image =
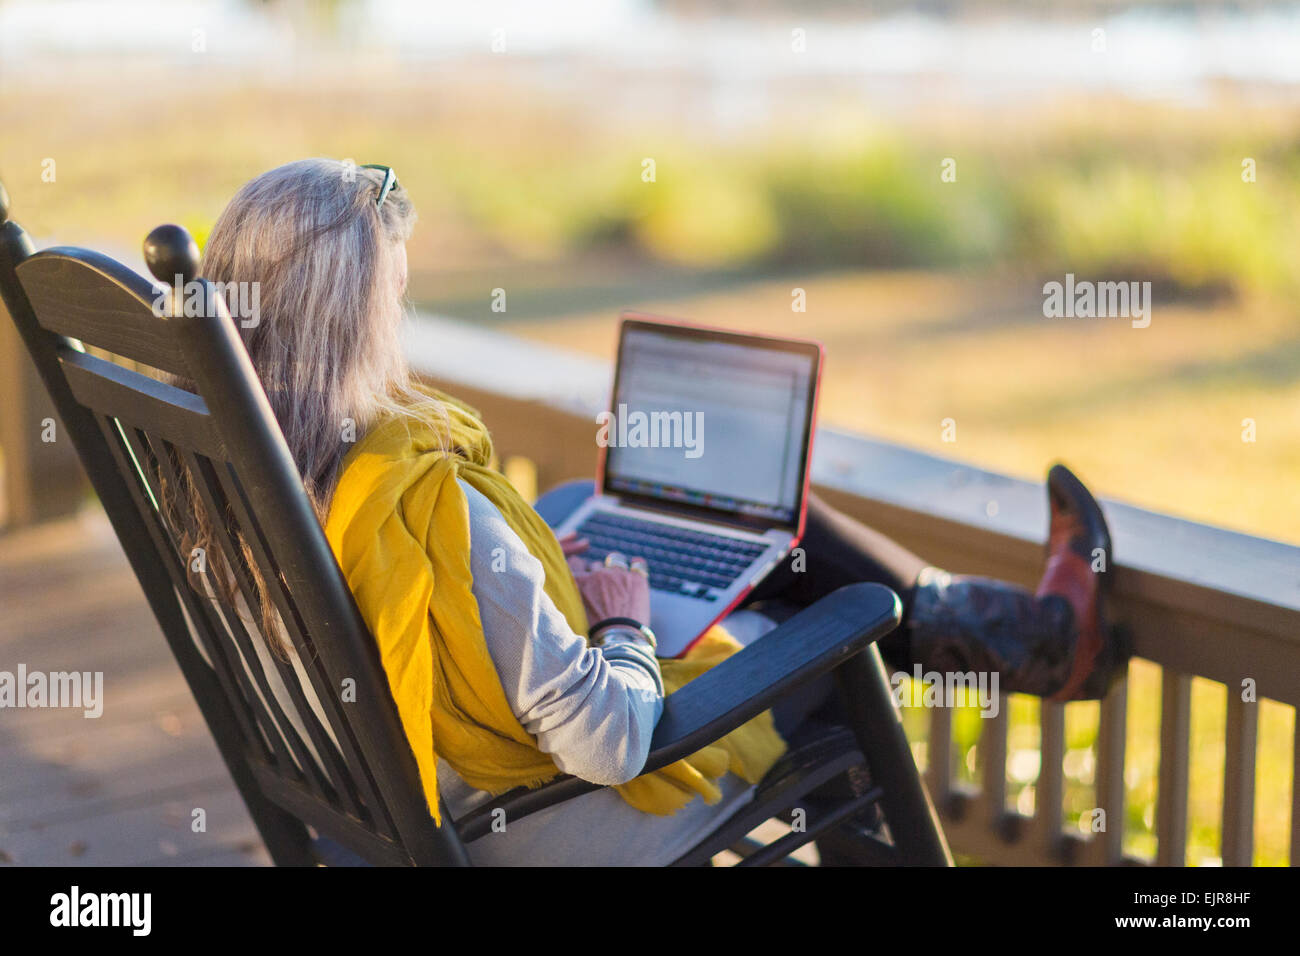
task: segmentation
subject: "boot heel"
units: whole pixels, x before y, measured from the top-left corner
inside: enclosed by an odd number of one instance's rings
[[[1105,648],[1096,668],[1081,689],[1081,699],[1103,699],[1117,683],[1127,676],[1128,664],[1133,655],[1133,637],[1131,629],[1124,624],[1116,623],[1109,627]]]

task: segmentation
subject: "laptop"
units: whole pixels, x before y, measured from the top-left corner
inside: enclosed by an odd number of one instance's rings
[[[823,348],[811,341],[739,333],[631,313],[623,313],[611,406],[598,420],[597,440],[601,450],[595,493],[557,528],[557,535],[573,532],[590,543],[583,557],[599,561],[612,552],[647,560],[651,590],[651,621],[661,657],[679,657],[714,623],[728,613],[795,547],[803,533]]]

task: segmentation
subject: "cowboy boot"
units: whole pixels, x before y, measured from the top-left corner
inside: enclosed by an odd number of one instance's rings
[[[1117,679],[1126,673],[1130,651],[1120,630],[1110,624],[1106,612],[1111,590],[1113,559],[1111,540],[1102,509],[1081,481],[1064,465],[1057,463],[1048,472],[1050,521],[1046,569],[1036,593],[1042,599],[1056,595],[1069,601],[1075,613],[1077,631],[1070,670],[1061,688],[1052,697],[1056,700],[1102,699]]]
[[[1091,570],[1111,567],[1111,543],[1100,508],[1079,480],[1059,463],[1047,475],[1051,518],[1045,573],[1035,594],[1015,585],[987,578],[951,575],[935,567],[922,570],[912,591],[906,622],[912,659],[933,671],[998,671],[1002,689],[1061,700],[1102,698],[1127,658],[1104,618],[1104,603],[1110,575]]]

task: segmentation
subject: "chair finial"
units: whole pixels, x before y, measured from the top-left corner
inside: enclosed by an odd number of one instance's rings
[[[184,283],[192,281],[198,274],[200,257],[197,245],[187,230],[178,225],[166,224],[155,228],[146,237],[143,248],[145,261],[150,271],[156,279],[167,285],[174,284],[177,275],[181,276]]]
[[[10,198],[2,182],[0,182],[0,225],[9,220],[8,219],[10,204]]]

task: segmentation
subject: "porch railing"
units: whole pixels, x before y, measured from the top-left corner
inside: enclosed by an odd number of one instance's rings
[[[1115,613],[1131,633],[1136,655],[1162,669],[1154,863],[1181,865],[1186,859],[1193,677],[1205,677],[1225,685],[1227,708],[1223,769],[1221,858],[1225,865],[1249,865],[1254,858],[1257,710],[1265,697],[1294,708],[1300,703],[1300,548],[1229,532],[1107,501],[1115,548]],[[812,473],[819,492],[840,509],[882,531],[940,566],[1035,585],[1042,569],[1047,512],[1042,487],[856,435],[822,429],[816,443]],[[1147,863],[1124,853],[1127,681],[1101,703],[1095,757],[1095,792],[1105,829],[1087,836],[1065,830],[1063,817],[1066,705],[1043,702],[1040,713],[1040,762],[1032,816],[1007,806],[1008,709],[981,723],[979,785],[960,784],[954,771],[953,711],[931,708],[926,747],[928,782],[954,850],[991,864]],[[426,317],[410,329],[407,350],[420,373],[481,410],[508,469],[534,476],[538,487],[592,473],[596,414],[608,399],[609,365],[532,343]],[[1300,863],[1300,746],[1293,738],[1289,859]],[[1244,700],[1243,687],[1253,687],[1254,701]]]

